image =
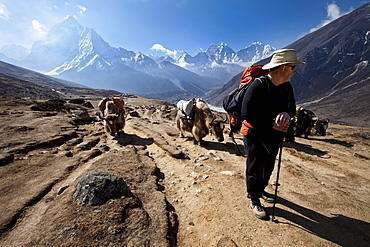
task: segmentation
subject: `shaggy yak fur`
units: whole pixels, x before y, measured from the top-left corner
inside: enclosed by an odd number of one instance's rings
[[[222,142],[224,139],[223,133],[225,120],[212,114],[211,110],[209,108],[206,103],[199,101],[201,102],[197,102],[194,116],[190,119],[185,119],[181,117],[185,114],[179,109],[177,113],[176,122],[177,127],[180,132],[180,136],[184,138],[184,131],[192,133],[194,140],[194,144],[198,144],[202,146],[206,143],[201,139],[210,133],[216,137],[219,142]]]
[[[106,98],[99,102],[99,108],[102,112],[103,114],[104,126],[106,132],[112,136],[118,135],[119,136],[121,130],[122,132],[125,126],[125,114],[124,110],[120,108],[115,104],[113,100],[110,100]]]

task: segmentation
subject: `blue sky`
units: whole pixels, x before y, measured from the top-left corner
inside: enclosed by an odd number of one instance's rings
[[[144,53],[165,54],[176,54],[180,51],[185,51],[194,56],[200,51],[206,50],[209,45],[213,43],[219,45],[222,41],[237,51],[256,41],[271,45],[279,49],[293,42],[321,25],[355,9],[368,2],[367,0],[312,0],[308,1],[298,0],[165,0],[22,0],[0,0],[0,48],[4,45],[18,44],[30,48],[34,42],[40,39],[55,24],[63,21],[66,16],[74,15],[82,26],[94,28],[110,45]]]

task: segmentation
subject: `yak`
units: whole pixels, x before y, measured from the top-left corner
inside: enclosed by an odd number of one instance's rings
[[[176,120],[176,125],[180,133],[180,137],[184,137],[184,131],[192,133],[194,144],[198,144],[203,147],[206,143],[201,139],[210,133],[215,136],[218,141],[220,142],[224,141],[223,131],[225,126],[224,124],[226,120],[216,116],[212,113],[210,109],[206,103],[202,101],[197,101],[194,105],[194,109],[193,113],[191,117],[186,116],[182,110],[178,109]]]
[[[124,104],[123,101],[116,98],[112,99],[104,98],[104,99],[100,101],[98,106],[100,110],[103,114],[104,126],[106,132],[112,136],[116,136],[115,135],[119,136],[121,130],[122,132],[125,126],[125,114],[124,109],[122,109]],[[117,101],[121,102],[117,107]]]
[[[318,119],[314,124],[314,131],[316,135],[325,136],[326,136],[326,131],[328,127],[329,121],[329,119],[324,120],[322,119]]]
[[[295,136],[299,137],[303,134],[305,138],[308,138],[308,135],[312,133],[318,135],[322,136],[326,136],[326,131],[328,127],[329,121],[329,119],[324,120],[320,119],[311,111],[303,108],[299,109],[297,106],[297,111],[300,110],[297,113],[297,116],[295,124],[296,125],[295,132]]]

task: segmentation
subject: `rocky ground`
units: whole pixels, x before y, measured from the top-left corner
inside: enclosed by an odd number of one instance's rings
[[[221,246],[368,246],[370,242],[370,218],[369,214],[370,192],[370,129],[331,124],[326,137],[312,136],[308,139],[298,138],[294,144],[284,143],[279,182],[278,200],[275,212],[276,222],[260,220],[254,217],[246,198],[245,177],[245,159],[225,132],[225,142],[220,143],[207,135],[205,147],[195,146],[190,138],[180,138],[175,127],[175,106],[170,103],[126,95],[126,121],[125,134],[118,137],[108,136],[104,131],[102,123],[96,116],[98,99],[91,97],[87,99],[93,106],[54,101],[45,103],[9,98],[0,98],[0,192],[0,246]],[[108,172],[123,177],[133,195],[110,200],[105,205],[84,207],[77,205],[72,199],[78,180],[92,170]],[[243,152],[241,136],[236,136],[239,149]],[[88,111],[88,117],[75,110]],[[265,204],[269,213],[273,204]],[[271,184],[268,189],[272,194],[275,188]],[[276,179],[276,168],[272,180]]]

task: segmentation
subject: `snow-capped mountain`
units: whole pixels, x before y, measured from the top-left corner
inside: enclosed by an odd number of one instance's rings
[[[171,58],[173,57],[167,56],[153,56],[152,54],[148,54],[147,56],[152,59],[157,63],[159,64],[160,63],[165,61],[173,63],[176,63],[175,59]]]
[[[249,46],[245,48],[238,51],[234,59],[234,62],[239,63],[250,63],[250,62],[254,63],[266,58],[270,56],[276,49],[277,48],[272,47],[269,45],[263,45],[263,44],[259,42],[254,42],[256,43],[253,43]],[[249,64],[245,66],[246,68]]]
[[[81,37],[77,46],[75,47],[78,51],[75,56],[72,60],[68,60],[58,67],[47,73],[50,75],[59,75],[67,71],[73,71],[77,73],[85,69],[90,66],[97,65],[97,68],[101,70],[108,70],[114,66],[115,59],[116,49],[112,47],[106,42],[96,33],[94,29],[87,28],[81,33]]]
[[[185,91],[194,96],[202,96],[205,92],[223,85],[236,74],[242,72],[245,64],[251,63],[248,56],[239,56],[237,52],[224,43],[219,45],[211,44],[205,52],[200,52],[193,57],[185,52],[176,59],[169,57],[157,57],[110,46],[93,28],[83,28],[74,17],[70,16],[62,22],[54,26],[44,38],[35,42],[28,56],[17,64],[21,66],[63,79],[70,80],[83,84],[89,87],[112,89],[126,93],[145,94],[150,93],[175,92],[180,93]],[[258,43],[254,43],[252,48],[247,47],[249,56],[255,59],[268,57],[275,48]],[[252,54],[254,49],[256,53]]]
[[[207,55],[212,57],[213,56],[215,61],[219,61],[224,63],[228,63],[233,62],[233,58],[235,54],[235,53],[232,48],[230,48],[227,44],[223,43],[221,43],[220,46],[217,46],[213,44],[207,49],[206,53]]]
[[[137,51],[137,53],[120,48],[116,48],[112,47],[106,42],[91,28],[85,28],[81,33],[79,42],[75,49],[78,50],[75,57],[70,60],[65,61],[63,64],[48,72],[46,74],[82,83],[88,86],[98,88],[111,88],[119,91],[139,94],[154,93],[158,93],[170,91],[188,91],[198,96],[204,94],[209,88],[209,84],[204,78],[171,63],[172,67],[163,62],[159,64],[149,57]],[[201,85],[207,85],[206,89]]]
[[[67,61],[74,58],[78,53],[78,47],[81,35],[84,29],[76,20],[76,19],[70,16],[61,23],[54,25],[48,33],[40,40],[34,43],[32,47],[29,55],[22,61],[21,60],[21,65],[27,68],[44,72],[52,70]]]
[[[276,48],[256,42],[249,46],[236,52],[226,44],[222,43],[218,46],[212,43],[205,52],[200,52],[193,57],[185,52],[178,58],[177,62],[180,66],[200,75],[205,76],[218,78],[222,81],[227,81],[250,65],[262,59],[269,57]]]

